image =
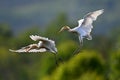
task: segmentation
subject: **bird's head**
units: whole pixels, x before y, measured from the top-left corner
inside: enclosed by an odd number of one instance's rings
[[[57,48],[54,48],[54,53],[57,54]]]
[[[49,51],[55,54],[57,54],[57,48],[53,47],[55,48],[51,48]]]
[[[64,26],[60,29],[59,33],[65,30],[70,30],[70,27],[68,26]]]

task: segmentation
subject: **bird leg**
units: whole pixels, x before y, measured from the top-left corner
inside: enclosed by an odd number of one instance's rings
[[[83,45],[83,39],[81,39],[80,43],[80,47],[84,46]]]
[[[83,36],[79,35],[80,46],[83,46]]]
[[[60,56],[57,61],[57,54],[54,54],[55,58],[55,62],[57,66],[59,66],[58,61],[58,60],[62,62],[63,64],[63,60]]]
[[[57,57],[57,54],[54,54],[55,58],[55,62],[58,67]]]
[[[79,36],[80,45],[79,46],[73,53],[73,55],[74,55],[79,53],[83,45],[83,37],[81,36]]]
[[[74,56],[74,55],[78,54],[81,50],[82,47],[81,46],[79,47],[74,51],[72,55]]]
[[[64,63],[63,60],[64,59],[60,57],[59,56],[58,61],[60,61],[60,63]]]

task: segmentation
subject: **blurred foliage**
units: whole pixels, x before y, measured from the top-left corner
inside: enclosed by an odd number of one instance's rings
[[[109,62],[110,66],[109,75],[107,76],[110,76],[110,80],[119,80],[120,78],[120,37],[118,37],[114,45],[113,51],[111,51],[110,55],[111,53],[110,57],[109,61],[111,62]],[[119,28],[117,31],[119,30],[120,30]],[[119,31],[119,32],[120,32],[120,31]]]
[[[115,53],[111,55],[110,58],[110,70],[109,77],[110,75],[110,80],[119,80],[120,78],[120,49],[117,51],[112,53]]]
[[[67,62],[64,62],[66,63],[60,65],[53,73],[51,76],[47,76],[49,77],[42,80],[79,80],[79,79],[86,80],[86,78],[84,79],[83,75],[84,76],[86,77],[85,75],[89,76],[88,74],[92,75],[92,77],[89,77],[89,80],[96,80],[100,80],[102,78],[99,79],[99,75],[101,76],[103,77],[104,77],[103,73],[105,72],[105,65],[103,60],[100,55],[101,54],[99,54],[96,52],[88,51],[90,52],[85,51],[81,53],[77,55],[76,55]],[[89,74],[92,73],[94,74]],[[97,77],[98,79],[96,79]],[[80,77],[81,76],[83,77]]]
[[[118,34],[119,32],[120,34],[120,29],[113,29],[109,34],[109,36],[99,35],[93,35],[93,40],[89,41],[84,39],[84,44],[79,54],[73,55],[74,51],[78,48],[79,44],[78,37],[75,35],[67,32],[63,32],[58,34],[59,29],[63,26],[67,24],[71,26],[75,26],[69,23],[67,18],[65,14],[60,14],[57,18],[48,25],[46,30],[42,31],[39,27],[33,26],[29,29],[27,29],[17,35],[14,35],[8,24],[0,24],[0,80],[119,80],[120,78],[120,38]],[[9,48],[14,49],[18,49],[21,47],[28,45],[32,43],[36,43],[29,38],[29,35],[38,35],[48,37],[56,41],[56,45],[58,49],[57,62],[58,60],[59,64],[58,67],[55,63],[55,56],[51,53],[48,52],[44,53],[13,53],[9,51]]]

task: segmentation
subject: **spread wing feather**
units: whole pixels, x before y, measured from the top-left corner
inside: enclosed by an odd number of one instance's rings
[[[46,49],[45,48],[42,48],[38,49],[32,49],[28,51],[25,50],[27,49],[21,49],[15,50],[9,49],[9,51],[14,52],[22,53],[25,52],[37,52],[35,53],[40,52],[46,52]]]
[[[96,10],[98,11],[91,12],[84,16],[84,19],[78,20],[78,22],[80,29],[84,30],[85,32],[89,34],[92,30],[93,26],[92,25],[93,21],[95,21],[99,15],[101,15],[104,11],[104,9],[100,9],[102,10]]]
[[[91,18],[92,20],[96,20],[98,16],[102,14],[104,11],[104,9],[100,9],[102,10],[93,11],[95,12],[90,12],[83,17],[86,18]]]
[[[30,38],[35,41],[41,41],[46,42],[50,42],[54,43],[54,41],[47,38],[35,35],[30,35]]]

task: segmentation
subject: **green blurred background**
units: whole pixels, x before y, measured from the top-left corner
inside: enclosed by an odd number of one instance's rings
[[[120,29],[120,18],[119,16],[120,12],[119,7],[120,9],[120,0],[58,0],[4,0],[0,0],[0,80],[120,80],[120,35],[119,37]],[[76,35],[66,32],[59,34],[57,33],[62,26],[67,25],[73,27],[77,26],[77,20],[81,19],[85,14],[91,11],[97,10],[99,9],[105,9],[105,13],[98,17],[98,19],[93,24],[94,28],[92,32],[93,40],[89,41],[84,39],[84,43],[83,47],[78,55],[72,56],[73,52],[78,48],[79,44],[78,38]],[[59,66],[56,66],[53,54],[47,52],[45,53],[13,53],[8,50],[11,49],[17,49],[35,42],[29,38],[29,35],[37,35],[44,36],[56,41],[56,45],[58,49],[58,57],[62,57],[64,62],[59,61]]]

